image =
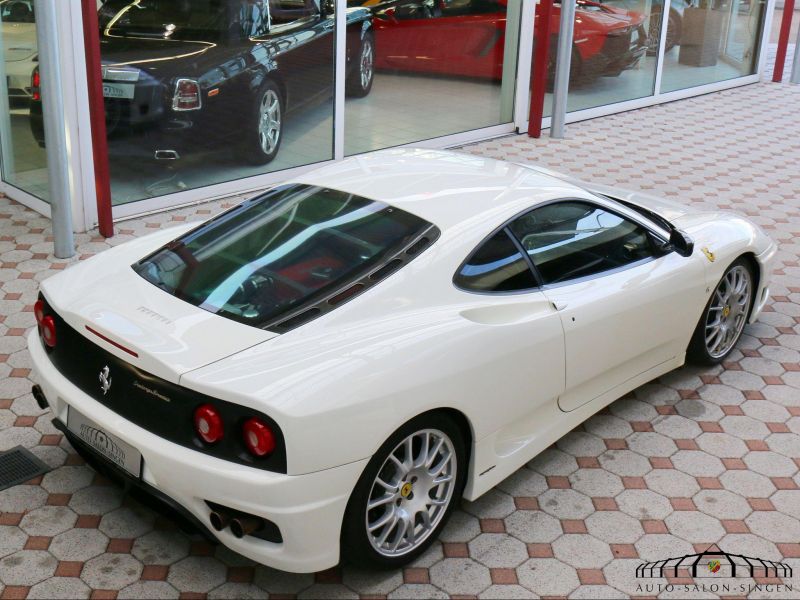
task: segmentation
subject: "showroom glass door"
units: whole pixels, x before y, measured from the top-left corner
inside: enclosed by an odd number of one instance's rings
[[[0,157],[3,181],[41,200],[47,201],[49,193],[46,156],[42,131],[42,116],[38,85],[34,79],[37,63],[37,36],[33,0],[0,0],[0,93]]]
[[[99,21],[112,197],[115,206],[325,161],[333,158],[334,65],[336,29],[335,2],[328,0],[100,0]],[[359,31],[369,13],[352,19],[347,27]]]
[[[349,155],[506,124],[512,128],[522,0],[347,0],[348,12],[369,10],[373,25],[360,34],[368,43],[361,43],[362,54],[355,54],[353,40],[348,39],[348,63],[346,84],[344,154]],[[371,88],[367,90],[358,83],[365,75],[365,71],[373,71]]]
[[[575,13],[567,111],[574,112],[654,95],[659,44],[664,4],[663,0],[578,0]],[[555,63],[560,24],[561,3],[555,0],[550,25],[551,35],[544,114],[551,115]]]
[[[766,8],[766,0],[671,0],[672,10],[676,17],[669,22],[668,39],[674,40],[674,46],[665,53],[661,89],[661,93],[742,77],[756,73]]]

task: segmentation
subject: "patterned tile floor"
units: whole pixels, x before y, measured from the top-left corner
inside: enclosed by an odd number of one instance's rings
[[[601,598],[658,595],[658,591],[638,590],[633,570],[640,561],[684,555],[718,542],[727,551],[787,562],[795,566],[794,592],[754,592],[753,597],[793,597],[800,586],[800,229],[800,86],[761,84],[568,126],[566,141],[509,137],[470,146],[465,151],[495,157],[533,161],[583,177],[662,194],[699,207],[731,209],[748,214],[781,243],[771,302],[759,323],[748,327],[738,350],[723,367],[709,369],[683,368],[640,388],[579,427],[477,502],[462,505],[434,547],[411,567],[399,572],[365,573],[346,568],[310,575],[290,575],[259,566],[227,550],[181,534],[168,521],[130,499],[85,466],[30,397],[30,365],[23,335],[33,324],[32,306],[39,282],[71,262],[53,259],[47,220],[4,198],[0,204],[0,451],[22,443],[54,468],[43,477],[0,493],[0,598],[93,597],[342,597],[436,598],[449,596],[510,597],[560,596]],[[117,236],[107,242],[93,233],[78,236],[78,260],[172,223],[205,218],[231,203],[230,199],[120,223]],[[664,592],[663,597],[697,597],[708,594]],[[744,596],[739,589],[721,595]]]

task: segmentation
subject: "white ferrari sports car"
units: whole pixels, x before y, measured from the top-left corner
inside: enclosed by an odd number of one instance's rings
[[[691,359],[706,364],[722,362],[766,303],[775,244],[754,224],[735,214],[693,211],[679,204],[575,181],[542,169],[447,151],[392,149],[326,166],[259,195],[204,223],[189,223],[122,244],[44,281],[35,310],[38,327],[28,338],[36,375],[35,398],[54,412],[54,423],[90,463],[163,501],[231,549],[267,565],[297,573],[326,569],[345,557],[358,564],[392,567],[408,563],[432,543],[461,497],[473,501],[608,403]]]

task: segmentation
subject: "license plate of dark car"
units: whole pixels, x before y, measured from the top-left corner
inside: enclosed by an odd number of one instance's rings
[[[139,477],[141,472],[141,454],[136,448],[105,430],[99,425],[70,406],[67,419],[67,428],[76,435],[95,452],[118,467],[123,469],[135,477]]]
[[[111,83],[103,82],[103,96],[107,98],[128,99],[132,99],[134,96],[134,85],[130,84],[125,84]]]

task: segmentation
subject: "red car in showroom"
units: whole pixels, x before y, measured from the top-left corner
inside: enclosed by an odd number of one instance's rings
[[[350,4],[372,7],[376,39],[376,69],[447,75],[497,80],[502,78],[506,22],[507,0],[351,0]],[[624,70],[635,66],[647,50],[647,35],[642,14],[588,0],[577,0],[572,58],[571,81],[575,83],[601,76],[617,76]],[[551,19],[551,60],[548,79],[552,82],[556,40],[560,21],[560,2],[554,6]]]

